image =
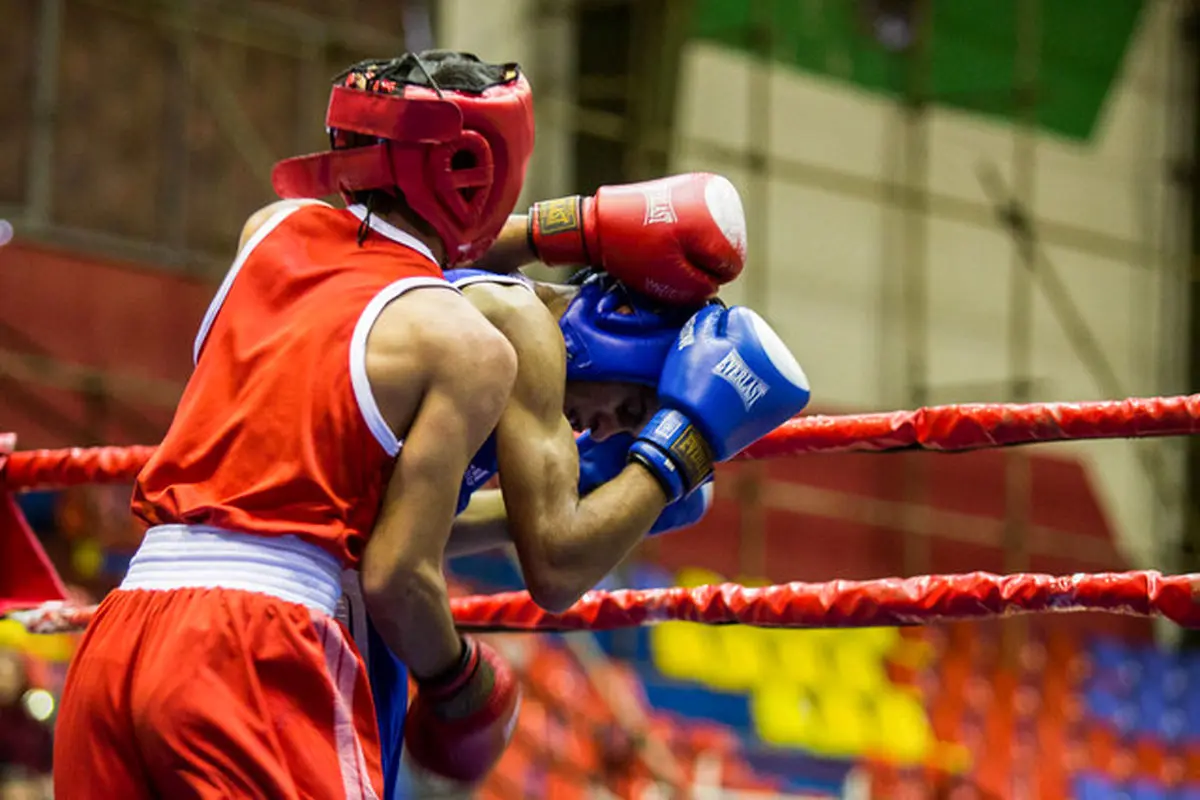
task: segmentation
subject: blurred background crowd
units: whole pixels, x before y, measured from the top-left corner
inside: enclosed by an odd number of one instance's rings
[[[786,339],[812,379],[815,412],[842,413],[971,401],[1050,401],[1183,394],[1200,387],[1200,315],[1192,313],[1200,224],[1195,155],[1200,133],[1200,9],[1183,0],[189,0],[0,0],[0,214],[16,233],[0,250],[0,431],[15,431],[21,448],[157,442],[189,373],[191,340],[249,213],[270,200],[269,169],[281,157],[320,149],[329,78],[352,61],[439,46],[522,63],[534,88],[539,140],[522,202],[690,169],[724,173],[739,187],[749,219],[750,265],[725,298],[757,308]],[[1176,800],[1200,797],[1200,652],[1183,632],[1135,618],[1070,615],[903,629],[796,631],[674,624],[602,635],[494,637],[518,667],[527,697],[512,747],[480,796],[490,797],[1001,798]],[[1071,573],[1144,568],[1200,573],[1200,444],[1183,439],[1067,445],[955,455],[839,455],[731,465],[717,471],[715,507],[697,528],[650,540],[604,583],[607,588],[883,577],[970,571]],[[28,635],[14,621],[0,621],[0,800],[46,797],[56,705],[74,637]],[[128,514],[129,487],[84,487],[15,498],[78,601],[93,602],[118,583],[141,536]],[[519,588],[520,578],[504,557],[473,556],[449,564],[459,593]]]

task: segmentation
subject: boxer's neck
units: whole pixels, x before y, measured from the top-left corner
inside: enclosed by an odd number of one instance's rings
[[[380,218],[396,228],[410,235],[429,248],[435,259],[440,264],[445,264],[445,248],[441,238],[436,235],[425,232],[418,226],[409,220],[406,214],[398,212],[388,212],[380,213],[376,212]]]

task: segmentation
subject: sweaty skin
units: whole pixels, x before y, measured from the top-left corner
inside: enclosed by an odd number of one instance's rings
[[[477,492],[463,514],[456,520],[450,547],[454,554],[514,543],[529,591],[536,602],[551,611],[566,609],[615,567],[645,535],[662,511],[667,499],[656,478],[636,463],[582,499],[578,496],[579,464],[574,432],[563,412],[566,387],[565,347],[557,322],[570,297],[561,287],[536,283],[536,294],[518,286],[482,283],[465,286],[464,295],[505,337],[516,351],[518,367],[515,383],[496,429],[501,492]]]
[[[461,295],[446,288],[417,288],[386,305],[367,338],[366,367],[372,391],[386,420],[404,443],[361,563],[361,581],[365,603],[380,635],[418,679],[437,676],[458,662],[463,644],[452,619],[442,566],[444,551],[457,507],[459,486],[471,459],[497,423],[517,371],[513,349]]]

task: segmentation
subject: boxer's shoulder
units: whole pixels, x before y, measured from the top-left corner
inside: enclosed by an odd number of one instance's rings
[[[269,204],[252,213],[243,225],[238,244],[239,253],[270,220],[274,218],[282,212],[293,211],[306,206],[321,206],[329,208],[328,204],[316,199],[292,199],[277,201]]]
[[[511,396],[522,407],[561,416],[566,358],[565,345],[556,319],[542,299],[527,287],[490,283],[479,283],[462,289],[470,302],[508,341],[516,355],[517,377]]]
[[[557,323],[544,303],[528,285],[516,282],[506,283],[490,281],[481,281],[467,284],[459,284],[464,295],[471,303],[489,322],[512,340],[514,345],[531,336],[539,337],[554,334],[557,330]]]

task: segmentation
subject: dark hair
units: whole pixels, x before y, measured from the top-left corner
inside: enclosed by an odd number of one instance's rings
[[[415,85],[433,89],[478,94],[509,79],[517,65],[512,64],[494,64],[483,61],[471,53],[446,50],[427,50],[419,53],[408,53],[390,60],[370,59],[358,62],[339,73],[333,80],[334,85],[354,85],[361,89],[388,94],[401,93],[405,85]],[[437,236],[432,227],[412,210],[398,186],[389,191],[377,189],[357,191],[352,194],[353,202],[365,205],[370,213],[400,215],[426,236]],[[376,143],[372,137],[356,134],[343,134],[336,138],[331,133],[331,145],[334,149],[363,146]]]
[[[355,76],[355,84],[365,90],[392,93],[400,92],[405,84],[459,92],[480,93],[509,79],[516,68],[515,64],[495,64],[483,61],[472,53],[446,50],[427,50],[420,53],[407,53],[397,58],[386,60],[370,59],[359,62],[345,69],[334,78],[334,84],[345,84],[350,76]]]

